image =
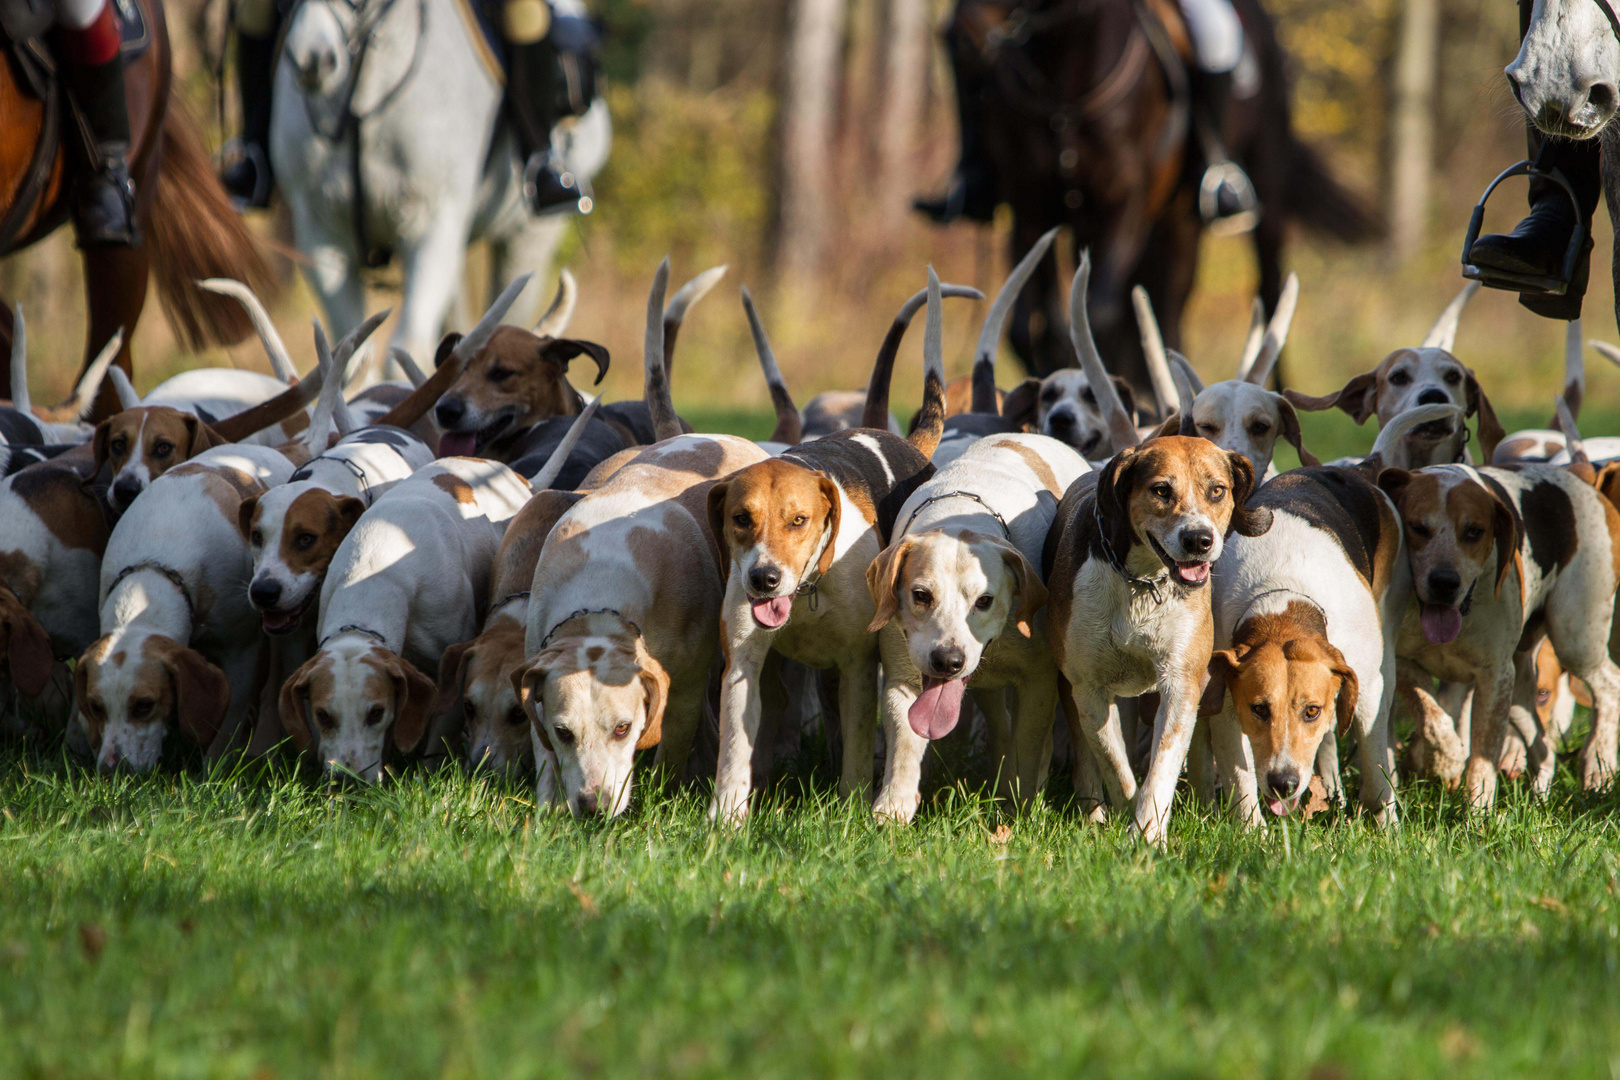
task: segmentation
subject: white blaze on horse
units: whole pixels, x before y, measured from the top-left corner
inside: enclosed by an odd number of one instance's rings
[[[488,239],[493,249],[492,281],[546,269],[568,223],[565,217],[533,218],[521,202],[522,161],[503,111],[504,89],[492,72],[469,12],[458,0],[302,0],[289,23],[275,79],[270,152],[275,174],[291,212],[297,248],[307,258],[306,273],[336,333],[345,334],[366,315],[362,270],[383,251],[400,260],[404,292],[392,343],[420,360],[430,356],[461,288],[467,244]],[[582,117],[559,124],[553,135],[554,153],[586,182],[606,163],[612,128],[605,102],[599,96]],[[585,14],[578,0],[557,0],[559,14]],[[381,366],[379,356],[362,381],[373,381]]]

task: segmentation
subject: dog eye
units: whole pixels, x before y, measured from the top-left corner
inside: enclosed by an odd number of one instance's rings
[[[173,444],[166,442],[157,442],[153,448],[153,455],[158,458],[165,458],[169,456],[173,449]]]
[[[250,535],[250,545],[257,547],[263,547],[263,536],[260,530],[254,529]]]
[[[932,604],[933,600],[931,592],[926,589],[917,588],[912,590],[912,600],[919,606],[926,607]]]
[[[631,724],[627,721],[622,721],[613,728],[612,734],[613,738],[621,740],[627,737],[631,728]]]
[[[988,611],[991,607],[994,601],[993,596],[987,594],[979,596],[975,603],[975,608],[980,611]]]
[[[1268,434],[1271,428],[1269,423],[1261,422],[1257,422],[1250,425],[1248,430],[1250,434],[1256,437],[1263,437]]]
[[[490,380],[496,383],[503,383],[511,378],[516,373],[512,370],[501,367],[494,367],[489,371],[488,376]]]
[[[1219,425],[1208,423],[1203,423],[1196,426],[1198,432],[1206,438],[1212,438],[1216,436],[1220,433],[1220,429]]]
[[[300,534],[295,538],[294,545],[295,549],[301,551],[305,551],[311,548],[315,542],[316,538],[315,534],[306,532]]]
[[[1082,401],[1086,404],[1092,406],[1096,406],[1096,400],[1095,395],[1092,389],[1088,387],[1081,392],[1080,396]]]
[[[807,516],[803,514],[798,514],[791,520],[791,526],[795,528],[802,527],[808,520]]]
[[[372,727],[376,726],[382,722],[385,715],[385,711],[383,707],[379,705],[374,705],[368,712],[365,719],[366,726]]]
[[[330,713],[323,709],[317,709],[315,713],[316,720],[319,727],[324,730],[330,731],[336,726]]]
[[[144,719],[152,713],[155,704],[152,699],[143,698],[132,703],[130,711],[132,717],[138,719]]]
[[[746,512],[742,512],[733,516],[732,520],[734,524],[741,528],[746,528],[750,526],[751,522],[751,516]]]
[[[575,741],[575,736],[568,728],[556,727],[553,732],[553,737],[560,743],[566,745],[572,745]]]
[[[1174,493],[1171,484],[1160,482],[1153,485],[1150,489],[1153,495],[1160,499],[1167,500],[1171,499]]]
[[[1227,490],[1224,485],[1217,484],[1211,486],[1208,492],[1208,499],[1212,502],[1219,502],[1224,498]]]
[[[126,438],[121,437],[114,440],[110,445],[111,451],[115,454],[121,455],[125,453],[129,447]]]
[[[1271,708],[1268,703],[1262,702],[1253,703],[1250,710],[1254,718],[1262,722],[1269,723],[1271,718]]]
[[[463,699],[463,709],[465,717],[469,720],[476,720],[476,705],[469,699]]]
[[[1466,542],[1473,542],[1479,540],[1484,534],[1484,528],[1478,525],[1469,525],[1464,530],[1463,537]]]
[[[1444,377],[1444,381],[1449,385],[1457,385],[1463,380],[1459,371],[1448,371]]]
[[[1040,400],[1044,403],[1050,404],[1058,399],[1059,395],[1059,390],[1055,386],[1045,388],[1040,395]]]
[[[1537,705],[1544,705],[1550,700],[1551,694],[1549,690],[1538,690],[1536,695]]]
[[[1408,523],[1408,528],[1413,536],[1426,539],[1433,535],[1432,530],[1428,526],[1414,522]]]
[[[1409,385],[1412,381],[1411,375],[1404,371],[1398,371],[1389,375],[1389,381],[1391,385],[1401,387]]]
[[[527,718],[521,706],[512,706],[506,715],[506,719],[509,724],[513,726],[519,726],[527,723]]]
[[[1313,722],[1318,719],[1321,713],[1321,707],[1315,704],[1309,704],[1304,708],[1303,713],[1305,720]]]

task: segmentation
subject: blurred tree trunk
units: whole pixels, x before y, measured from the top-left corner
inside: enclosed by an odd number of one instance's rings
[[[778,277],[797,285],[811,282],[824,267],[832,223],[835,116],[839,92],[840,58],[845,18],[845,0],[794,0],[789,32],[787,82],[782,107],[782,173],[780,233],[776,248]]]
[[[1440,0],[1404,0],[1397,50],[1391,150],[1391,199],[1389,255],[1396,262],[1403,262],[1421,249],[1426,233],[1433,152],[1440,9]]]
[[[914,173],[914,149],[926,88],[929,47],[929,0],[888,0],[883,88],[879,129],[877,198],[880,228],[892,236],[904,221],[916,181]]]

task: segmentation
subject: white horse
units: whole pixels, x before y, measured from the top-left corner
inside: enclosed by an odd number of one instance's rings
[[[362,273],[370,251],[390,250],[403,266],[403,295],[392,343],[424,363],[431,355],[461,287],[466,246],[475,239],[490,240],[494,256],[492,281],[507,281],[524,272],[544,273],[567,225],[567,217],[532,218],[521,200],[521,161],[510,125],[502,122],[503,91],[482,58],[483,43],[454,0],[302,0],[289,25],[275,78],[270,153],[278,183],[291,211],[296,245],[307,260],[305,272],[336,334],[347,334],[366,315]],[[560,125],[553,138],[555,151],[569,168],[588,181],[605,163],[611,142],[611,124],[605,102],[598,97],[583,117]],[[585,14],[579,0],[556,0],[559,13]],[[374,381],[382,365],[372,362],[362,382]]]

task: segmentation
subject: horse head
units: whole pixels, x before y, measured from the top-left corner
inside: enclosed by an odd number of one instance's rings
[[[1537,0],[1519,54],[1505,72],[1513,93],[1533,123],[1549,135],[1581,139],[1594,137],[1613,119],[1620,104],[1620,42],[1611,0]]]
[[[292,65],[299,90],[306,96],[322,98],[337,94],[350,77],[349,34],[355,13],[347,5],[326,0],[307,0],[299,6],[285,37],[282,56]]]

